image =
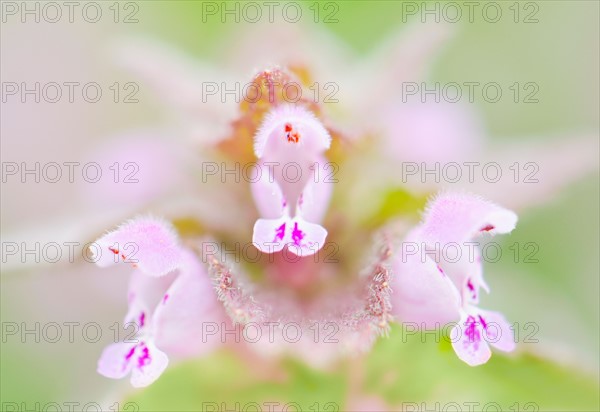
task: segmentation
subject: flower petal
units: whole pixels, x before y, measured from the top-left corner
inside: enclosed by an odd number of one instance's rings
[[[492,196],[504,205],[519,210],[527,209],[546,205],[574,183],[598,171],[598,161],[599,141],[597,135],[587,134],[572,134],[553,139],[533,139],[527,136],[509,139],[514,143],[510,144],[503,140],[501,144],[491,146],[483,156],[482,164],[495,162],[503,167],[510,168],[500,180],[488,182],[484,179],[478,179],[470,187],[478,193]],[[557,168],[558,163],[561,167]]]
[[[131,362],[137,343],[124,343],[120,342],[111,344],[104,349],[98,362],[97,369],[98,373],[108,378],[115,379],[120,379],[126,376],[132,369],[132,362]]]
[[[300,106],[286,104],[276,108],[267,114],[255,137],[254,150],[257,157],[262,159],[265,154],[276,160],[283,160],[277,155],[299,148],[307,153],[310,158],[311,154],[315,156],[330,148],[331,138],[328,132],[312,113]]]
[[[167,107],[178,118],[182,119],[188,130],[193,128],[192,137],[202,145],[214,144],[226,136],[230,128],[230,123],[237,115],[237,106],[234,99],[220,99],[216,92],[219,84],[233,84],[236,78],[234,74],[191,58],[184,53],[168,44],[155,39],[133,38],[123,38],[114,46],[114,57],[118,64],[143,81],[150,91],[154,92],[160,103],[166,103]],[[204,81],[211,78],[212,82]]]
[[[483,364],[487,362],[491,356],[491,351],[488,344],[484,338],[482,322],[477,318],[475,314],[463,311],[460,322],[452,329],[451,334],[452,345],[458,357],[470,366],[475,366]]]
[[[125,223],[114,231],[110,232],[98,239],[96,243],[99,247],[99,252],[94,257],[99,266],[104,267],[115,263],[120,259],[127,263],[132,263],[144,273],[151,276],[162,276],[176,269],[180,263],[180,248],[174,228],[170,224],[163,220],[151,217],[139,217]]]
[[[469,194],[447,192],[439,195],[428,204],[421,228],[421,238],[431,244],[438,243],[443,246],[454,242],[461,244],[484,232],[492,234],[501,233],[507,233],[513,230],[517,221],[517,217],[515,213],[475,195]]]
[[[327,210],[333,189],[334,181],[328,170],[327,162],[323,158],[312,165],[320,170],[314,173],[314,178],[309,179],[298,201],[297,212],[302,218],[310,222],[317,223],[322,221]]]
[[[434,64],[434,59],[449,42],[457,31],[455,25],[444,22],[423,22],[414,19],[407,24],[400,26],[395,32],[390,34],[371,54],[368,59],[364,59],[354,72],[357,85],[361,87],[364,108],[369,115],[376,111],[382,106],[382,102],[387,103],[394,100],[399,100],[401,86],[410,81],[418,82],[424,80]],[[368,78],[373,80],[363,84],[360,79]]]
[[[419,167],[432,170],[437,162],[455,162],[471,160],[481,152],[483,129],[476,112],[469,106],[462,104],[438,102],[426,102],[422,103],[397,104],[389,109],[385,114],[383,124],[384,130],[383,155],[390,158],[396,162],[412,162],[419,163]],[[421,180],[419,174],[404,176],[404,183],[412,183],[416,190],[428,183]]]
[[[304,257],[313,255],[324,246],[327,235],[327,231],[320,225],[308,222],[299,217],[292,219],[285,216],[279,219],[258,219],[254,226],[253,243],[256,247],[264,253],[272,253],[281,251],[286,246],[289,248],[290,252],[298,256]]]
[[[482,320],[486,323],[485,330],[485,337],[489,344],[502,351],[509,352],[513,351],[516,347],[513,331],[510,324],[502,314],[498,312],[479,310]]]
[[[282,216],[287,205],[279,185],[275,180],[273,169],[262,162],[258,162],[256,171],[260,171],[260,178],[255,181],[251,182],[251,188],[253,197],[261,218],[274,219]]]
[[[461,299],[457,289],[445,273],[437,265],[433,260],[426,256],[422,256],[419,250],[407,249],[415,244],[403,244],[403,253],[396,257],[391,265],[394,275],[392,282],[392,309],[394,314],[401,322],[414,322],[427,329],[439,328],[449,322],[456,321],[460,316],[459,310],[461,303]]]
[[[90,208],[105,208],[106,204],[117,205],[129,208],[130,213],[144,208],[152,202],[165,200],[177,190],[181,193],[195,184],[184,172],[196,160],[178,146],[174,145],[169,135],[164,135],[155,131],[140,129],[103,138],[102,143],[92,146],[84,159],[93,160],[101,165],[111,165],[111,176],[100,180],[92,185],[86,185],[81,188],[80,193],[81,199]],[[160,163],[160,167],[155,166]]]
[[[152,310],[153,311],[161,301],[165,293],[175,280],[177,276],[178,272],[174,271],[166,275],[159,278],[148,276],[140,270],[135,270],[132,275],[129,283],[128,294],[128,301],[130,306],[144,307]]]
[[[476,244],[468,245],[467,242],[461,244],[456,244],[441,250],[438,249],[439,259],[435,257],[436,253],[430,255],[435,258],[441,268],[459,291],[464,303],[475,304],[479,303],[480,290],[481,286],[489,294],[489,288],[483,277],[483,265],[480,251]]]
[[[291,230],[291,220],[285,216],[278,219],[258,219],[254,225],[253,234],[253,243],[255,247],[264,253],[274,253],[282,250],[286,243],[287,232]]]
[[[144,387],[153,383],[164,371],[168,365],[169,360],[166,354],[157,348],[155,344],[151,341],[145,341],[147,342],[142,342],[136,347],[135,352],[134,359],[132,359],[132,367],[131,384],[135,387]]]
[[[209,322],[220,323],[224,318],[222,308],[218,301],[213,285],[206,271],[196,256],[191,251],[184,251],[180,274],[163,296],[155,311],[153,327],[155,342],[170,354],[175,353],[182,355],[205,353],[219,343],[218,338],[203,342],[203,326]]]
[[[290,222],[286,232],[286,236],[285,240],[288,248],[292,253],[300,257],[304,257],[313,255],[324,246],[327,235],[327,230],[320,225],[307,222],[299,217],[297,217]]]

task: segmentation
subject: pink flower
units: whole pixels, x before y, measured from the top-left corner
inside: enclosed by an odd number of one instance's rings
[[[514,229],[518,217],[512,212],[474,195],[450,193],[443,193],[430,202],[424,215],[422,223],[407,236],[392,266],[396,275],[393,281],[393,312],[403,322],[415,322],[425,328],[439,327],[447,323],[461,321],[453,329],[453,346],[459,358],[472,366],[487,362],[491,354],[487,342],[504,351],[514,350],[513,335],[505,319],[499,314],[478,309],[474,306],[479,302],[479,288],[489,289],[483,278],[483,268],[479,245],[472,241],[481,236],[508,233]]]
[[[269,111],[255,137],[254,152],[261,161],[259,170],[263,170],[260,180],[253,184],[253,195],[263,219],[258,219],[254,227],[253,242],[260,251],[267,253],[280,252],[286,245],[293,254],[300,256],[310,256],[323,247],[328,232],[318,224],[324,213],[328,204],[332,186],[315,175],[325,162],[321,155],[330,146],[331,138],[328,132],[312,113],[300,106],[290,105],[283,105]]]
[[[167,367],[170,355],[183,356],[201,355],[208,352],[219,343],[214,339],[208,340],[202,336],[202,322],[221,321],[221,312],[209,279],[202,265],[193,253],[177,246],[172,228],[162,221],[149,218],[140,218],[128,222],[99,240],[103,250],[113,251],[112,242],[139,246],[139,263],[131,278],[128,297],[129,309],[124,321],[124,329],[130,330],[132,324],[136,331],[135,338],[109,345],[103,352],[98,363],[98,373],[110,378],[121,379],[131,372],[131,384],[136,387],[147,386],[156,380]],[[106,264],[101,260],[100,265]]]
[[[136,278],[166,284],[162,293],[141,309],[138,299],[130,300],[130,318],[149,325],[142,335],[145,347],[134,346],[131,357],[139,363],[123,363],[133,346],[119,347],[106,362],[119,366],[119,377],[147,361],[146,352],[160,360],[159,350],[170,356],[173,343],[185,352],[197,336],[181,338],[182,332],[198,332],[197,319],[208,319],[219,312],[212,304],[217,300],[233,323],[242,330],[259,327],[263,338],[245,344],[265,356],[293,355],[320,367],[341,356],[368,351],[377,337],[386,335],[395,316],[400,322],[421,322],[425,328],[458,321],[453,331],[455,352],[470,365],[485,363],[490,356],[489,344],[510,352],[515,346],[503,316],[477,308],[480,289],[489,290],[484,280],[481,253],[471,242],[475,237],[511,232],[518,220],[514,213],[474,195],[444,193],[431,202],[421,224],[407,234],[401,251],[391,247],[399,236],[387,222],[402,215],[384,216],[384,222],[374,220],[387,192],[399,186],[396,176],[398,161],[439,161],[476,156],[487,158],[502,151],[482,150],[482,129],[474,116],[456,105],[407,107],[398,103],[399,83],[425,80],[431,58],[450,33],[448,25],[410,25],[366,59],[359,59],[326,35],[310,40],[295,25],[287,25],[275,39],[271,29],[237,37],[252,45],[238,56],[228,56],[221,68],[194,61],[162,45],[122,43],[121,61],[150,85],[180,121],[181,134],[203,161],[217,161],[227,166],[255,163],[260,174],[257,180],[203,182],[170,201],[179,207],[166,209],[187,244],[194,246],[194,253],[181,247],[172,227],[155,221],[134,221],[100,239],[103,266],[113,263],[116,255],[128,261],[122,247],[115,254],[113,244],[132,242],[139,246]],[[204,101],[203,79],[211,78],[217,84],[247,81],[247,67],[271,67],[257,72],[250,81],[261,97],[255,100],[211,99],[212,104]],[[173,308],[180,318],[162,315],[160,296],[175,297],[174,289],[193,260],[191,253],[201,254],[207,274],[200,270],[203,286],[182,288],[186,293]],[[339,87],[338,104],[311,100],[315,91],[308,79],[334,82]],[[334,186],[320,173],[331,161],[341,173]],[[299,325],[302,337],[297,341],[282,339],[282,333],[289,324]],[[302,97],[292,104],[282,91],[291,83],[303,90]],[[251,239],[257,259],[244,256],[245,247],[231,254],[230,244],[249,244]],[[449,259],[440,248],[456,243],[460,259]],[[498,199],[513,193],[501,184],[498,191],[483,190]],[[411,192],[439,190],[438,184],[428,187],[408,185]],[[266,340],[265,326],[275,324],[275,340]],[[444,137],[451,139],[442,152],[432,153]],[[189,300],[208,305],[188,311]],[[564,179],[563,184],[579,176],[575,172]],[[332,324],[336,331],[325,343]],[[206,276],[215,288],[206,288]],[[153,365],[161,372],[163,367],[158,361]],[[276,62],[283,66],[264,66]]]

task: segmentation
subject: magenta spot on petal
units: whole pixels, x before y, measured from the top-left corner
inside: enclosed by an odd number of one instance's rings
[[[467,287],[471,293],[472,298],[474,299],[477,297],[477,293],[475,287],[472,282],[470,278],[467,281]]]
[[[151,362],[151,358],[149,354],[149,350],[147,346],[144,345],[144,343],[140,343],[140,347],[142,348],[142,355],[138,357],[138,363],[137,368],[141,369],[146,365],[150,364]]]
[[[141,312],[139,319],[139,321],[140,327],[144,327],[145,323],[145,312]]]
[[[122,368],[123,372],[127,367],[127,366],[135,352],[136,348],[136,345],[134,345],[125,356],[125,360],[123,364]]]
[[[162,300],[163,305],[166,304],[167,301],[169,297],[169,294],[165,294],[163,298],[163,302]]]
[[[442,275],[444,275],[444,272],[440,265],[437,265],[437,268]]]
[[[483,328],[487,329],[487,323],[481,315],[478,316],[478,317],[483,327]]]
[[[496,226],[491,225],[487,225],[481,229],[479,230],[482,231],[490,231],[496,228],[494,227]]]
[[[497,328],[492,328],[488,329],[488,324],[485,320],[481,315],[477,315],[485,331],[485,335],[486,339],[491,340],[492,342],[496,341],[500,332]]]
[[[298,224],[299,223],[295,222],[294,227],[292,234],[292,239],[295,245],[300,246],[301,246],[301,242],[305,236],[304,232],[298,229]]]
[[[279,240],[283,240],[285,233],[285,231],[286,223],[283,223],[280,227],[276,229],[276,232],[275,237],[273,241],[276,242],[279,237]]]
[[[465,323],[466,328],[465,333],[468,339],[468,343],[472,343],[476,351],[481,340],[481,335],[479,330],[477,327],[478,323],[473,316],[469,316]]]
[[[136,347],[137,346],[133,346],[130,350],[125,357],[125,360],[127,361],[131,360],[130,359],[133,355],[135,351]]]

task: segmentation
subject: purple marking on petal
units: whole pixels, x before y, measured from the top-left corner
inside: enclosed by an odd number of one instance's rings
[[[167,301],[169,297],[169,294],[168,293],[164,295],[162,303],[164,304],[162,305],[166,304]]]
[[[125,357],[125,360],[127,361],[131,360],[130,359],[133,355],[135,351],[136,347],[137,346],[133,346],[130,350]]]
[[[440,265],[437,265],[437,268],[441,274],[445,276],[444,272]]]
[[[480,332],[477,327],[478,323],[473,316],[469,316],[465,323],[466,327],[465,334],[468,339],[468,343],[472,343],[474,345],[474,349],[477,350],[479,343],[481,340],[481,336]]]
[[[283,223],[280,227],[276,229],[276,233],[273,242],[276,242],[279,237],[279,240],[283,240],[285,233],[285,231],[286,223]]]
[[[145,318],[146,317],[145,312],[141,312],[140,317],[139,315],[139,320],[140,328],[145,326]]]
[[[487,323],[481,315],[478,315],[478,317],[483,327],[483,328],[487,329]]]
[[[483,327],[485,332],[485,336],[487,340],[491,340],[492,342],[497,341],[498,335],[498,331],[496,327],[488,329],[488,324],[485,320],[481,315],[477,315]]]
[[[295,245],[300,246],[301,246],[301,242],[302,240],[305,236],[304,232],[298,229],[298,224],[299,223],[295,222],[294,227],[292,234],[292,239]]]
[[[124,371],[126,368],[131,359],[135,352],[136,348],[137,345],[134,345],[126,355],[125,357],[125,361],[124,361],[122,370]]]
[[[471,293],[471,295],[473,299],[476,299],[477,295],[477,293],[473,284],[470,278],[467,281],[467,287]]]
[[[152,359],[151,358],[149,354],[149,348],[142,343],[141,342],[140,347],[142,347],[142,355],[138,357],[138,363],[137,367],[141,370],[144,366],[150,364]]]

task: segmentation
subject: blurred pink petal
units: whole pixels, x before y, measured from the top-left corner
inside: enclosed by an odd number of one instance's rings
[[[353,393],[345,406],[344,410],[348,412],[381,412],[394,411],[399,409],[393,407],[388,404],[382,399],[378,397],[370,395],[368,396]]]
[[[484,195],[493,197],[509,207],[519,210],[541,206],[551,201],[572,184],[588,176],[597,175],[599,166],[598,154],[600,150],[598,136],[588,135],[573,135],[558,139],[547,139],[533,140],[529,138],[516,139],[517,143],[504,143],[500,145],[491,145],[482,158],[481,164],[495,162],[501,165],[504,173],[501,179],[496,182],[477,179],[470,188]]]
[[[171,110],[171,114],[179,118],[184,127],[183,136],[190,137],[201,144],[212,144],[227,136],[230,130],[230,124],[237,113],[237,102],[230,97],[222,99],[219,91],[222,84],[227,84],[229,89],[239,79],[227,71],[192,59],[174,48],[155,39],[130,38],[121,40],[114,46],[114,55],[119,64],[142,80],[155,91],[159,101],[164,101]]]
[[[108,203],[112,205],[128,206],[133,213],[142,207],[146,207],[152,202],[161,200],[173,193],[175,188],[181,193],[191,186],[191,182],[184,174],[185,169],[191,162],[180,149],[178,145],[173,145],[168,136],[163,136],[155,132],[137,131],[108,137],[102,144],[97,145],[86,157],[102,166],[103,176],[98,182],[83,186],[80,192],[83,201],[88,203],[90,207]]]
[[[349,47],[328,30],[322,29],[317,25],[312,25],[308,31],[306,25],[275,22],[268,25],[247,25],[236,32],[232,38],[227,39],[230,44],[236,43],[236,53],[225,52],[223,58],[229,62],[229,67],[236,72],[244,72],[250,69],[258,70],[275,65],[288,66],[303,66],[310,62],[310,69],[314,71],[315,77],[323,81],[333,81],[339,77],[339,67],[346,67],[350,64],[354,54]],[[273,33],[277,33],[274,37]]]
[[[367,110],[369,115],[379,108],[384,107],[397,99],[400,94],[402,85],[406,82],[422,81],[428,78],[435,59],[439,55],[440,51],[453,37],[455,30],[455,25],[444,23],[421,23],[415,19],[406,25],[397,29],[383,40],[378,48],[368,56],[353,74],[355,78],[354,86],[362,87],[363,108]],[[361,83],[361,79],[369,79],[369,81]]]
[[[454,162],[471,161],[477,157],[481,150],[485,131],[475,111],[465,104],[427,101],[422,103],[411,103],[396,104],[386,111],[382,126],[383,132],[383,154],[397,161],[418,163],[419,168],[423,162],[431,169],[436,162]],[[416,179],[407,179],[410,183]]]

